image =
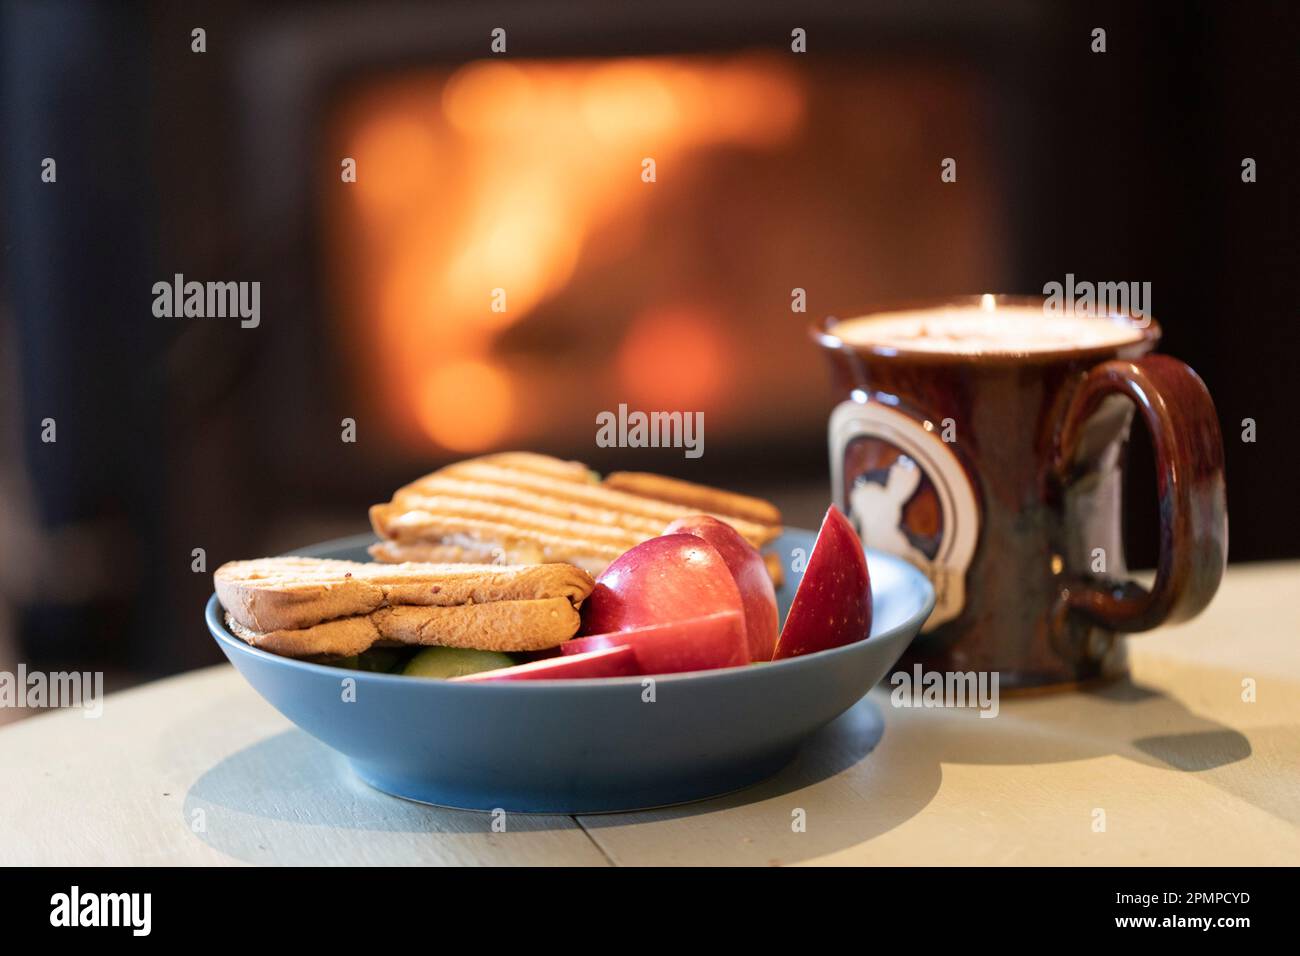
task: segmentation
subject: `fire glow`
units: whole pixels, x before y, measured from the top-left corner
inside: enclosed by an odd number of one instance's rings
[[[444,78],[410,74],[368,89],[343,112],[342,148],[357,161],[357,180],[346,192],[334,240],[346,248],[345,308],[358,317],[349,340],[369,372],[366,384],[400,438],[456,452],[477,452],[522,437],[521,424],[547,410],[534,408],[526,371],[496,351],[498,340],[567,286],[585,258],[626,256],[636,248],[644,209],[659,184],[642,179],[643,160],[653,158],[658,177],[682,177],[690,151],[710,147],[766,148],[790,138],[803,118],[804,102],[792,74],[766,57],[752,55],[713,60],[673,58],[527,62],[475,61]],[[620,390],[637,402],[704,408],[725,390],[725,351],[707,308],[689,303],[671,313],[672,338],[692,343],[689,366],[670,376],[646,371],[663,368],[664,337],[649,326],[665,315],[652,307],[639,316],[611,316],[611,323],[633,320],[609,366]]]

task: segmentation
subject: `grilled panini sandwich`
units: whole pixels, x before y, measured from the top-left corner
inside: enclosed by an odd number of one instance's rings
[[[596,576],[619,555],[637,544],[662,533],[670,522],[687,514],[707,513],[726,521],[758,549],[770,542],[782,531],[779,511],[765,501],[652,474],[616,473],[602,481],[582,463],[518,452],[492,455],[451,464],[398,490],[390,502],[371,507],[372,526],[382,540],[371,547],[371,555],[382,562],[412,561],[506,563],[568,562]]]
[[[470,564],[377,564],[295,557],[282,557],[226,563],[215,572],[216,590],[232,632],[250,644],[280,655],[300,658],[352,656],[374,645],[432,645],[500,651],[535,651],[557,646],[576,634],[580,621],[577,610],[594,585],[589,575],[566,562],[518,566]]]

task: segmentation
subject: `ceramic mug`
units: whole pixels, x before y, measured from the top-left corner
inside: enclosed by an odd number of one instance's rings
[[[857,525],[866,545],[900,554],[927,572],[937,589],[937,608],[899,666],[944,672],[997,671],[1003,689],[1062,686],[1121,675],[1127,668],[1121,635],[1191,618],[1206,606],[1216,591],[1226,563],[1227,525],[1222,442],[1215,407],[1203,382],[1187,364],[1153,352],[1161,333],[1155,321],[1120,314],[1068,316],[1050,313],[1046,299],[986,296],[891,306],[849,320],[825,319],[810,331],[830,361],[837,403],[828,425],[834,500]],[[1121,489],[1126,445],[1135,408],[1150,432],[1155,450],[1160,516],[1159,564],[1150,590],[1128,579],[1121,540]]]

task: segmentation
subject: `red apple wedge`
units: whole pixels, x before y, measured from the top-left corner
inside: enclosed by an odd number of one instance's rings
[[[864,639],[869,635],[872,615],[872,599],[868,569],[861,541],[852,526],[833,504],[827,511],[777,644],[773,659],[782,659],[840,646]]]
[[[578,655],[606,648],[625,646],[634,651],[638,674],[665,674],[746,665],[750,660],[744,620],[737,611],[725,611],[707,616],[646,626],[574,639],[560,646],[562,655]]]
[[[611,563],[597,579],[594,589],[582,606],[582,635],[602,634],[731,611],[743,614],[743,606],[737,586],[723,558],[711,544],[692,534],[671,534],[650,539],[635,546]]]
[[[480,672],[453,678],[454,682],[479,682],[602,678],[634,675],[638,673],[635,653],[632,648],[625,646],[615,646],[592,650],[588,652],[540,660],[515,666]]]
[[[762,557],[756,549],[728,524],[711,516],[701,514],[687,516],[676,520],[667,527],[665,534],[681,532],[696,535],[711,544],[721,555],[738,587],[744,611],[745,625],[751,661],[768,661],[772,659],[778,636],[778,615],[775,591]]]

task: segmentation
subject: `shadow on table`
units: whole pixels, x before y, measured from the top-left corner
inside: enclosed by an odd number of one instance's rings
[[[409,835],[434,835],[451,841],[482,839],[485,834],[504,841],[509,835],[576,828],[570,816],[512,814],[508,819],[509,834],[492,834],[492,817],[488,814],[439,808],[400,799],[372,789],[357,778],[343,757],[296,727],[267,738],[230,755],[203,774],[186,793],[182,809],[183,823],[201,840],[230,857],[245,861],[282,865],[428,863],[454,861],[476,862],[474,852],[439,853],[419,840],[399,839]]]
[[[926,712],[933,730],[942,731],[924,745],[947,764],[1013,765],[1064,762],[1110,755],[1124,756],[1147,765],[1188,772],[1211,771],[1244,760],[1252,754],[1249,740],[1238,731],[1190,711],[1181,701],[1164,693],[1136,684],[1128,677],[1080,693],[1005,696],[995,719],[983,719],[975,710],[937,709]]]
[[[1192,713],[1182,702],[1159,691],[1139,685],[1127,678],[1082,693],[1011,698],[1003,703],[998,734],[979,733],[980,723],[973,724],[974,733],[957,733],[945,749],[945,762],[977,764],[1014,764],[1062,762],[1118,754],[1147,765],[1188,772],[1210,771],[1244,760],[1251,755],[1250,742],[1243,734],[1211,719]]]
[[[862,700],[809,740],[794,761],[772,778],[734,793],[689,804],[624,814],[583,815],[582,826],[604,847],[601,830],[631,825],[655,827],[700,818],[662,841],[642,840],[654,858],[638,862],[675,865],[697,865],[723,861],[736,864],[771,865],[800,862],[868,842],[920,813],[940,789],[941,767],[936,761],[908,762],[905,786],[896,786],[895,760],[891,758],[893,728],[885,735],[887,699],[877,692]],[[734,815],[716,836],[708,829],[708,815],[742,808],[742,815]],[[617,858],[617,845],[606,848]],[[884,742],[884,753],[874,753]]]
[[[1024,765],[1057,763],[1117,755],[1169,771],[1202,774],[1207,782],[1289,822],[1300,823],[1300,808],[1233,767],[1251,755],[1251,744],[1240,732],[1193,713],[1172,697],[1125,680],[1088,693],[1003,699],[998,717],[984,720],[975,710],[892,708],[887,690],[879,688],[809,740],[793,763],[765,782],[731,794],[691,804],[625,814],[583,815],[578,822],[607,857],[618,863],[622,841],[601,835],[610,828],[643,827],[642,847],[629,862],[704,864],[721,861],[757,864],[800,862],[868,842],[919,814],[939,792],[943,765]],[[188,792],[183,809],[187,827],[201,810],[209,825],[197,836],[233,858],[264,861],[275,833],[307,827],[390,833],[507,837],[509,833],[573,829],[574,818],[560,815],[509,814],[507,834],[492,834],[492,815],[414,804],[373,790],[353,776],[344,759],[301,731],[291,729],[237,752],[207,771]],[[716,832],[709,826],[708,815],[737,809]],[[211,826],[226,813],[248,825]],[[273,862],[318,862],[283,858],[280,852]]]
[[[1170,771],[1195,774],[1206,783],[1292,824],[1300,823],[1300,804],[1263,775],[1242,765],[1252,754],[1251,740],[1237,730],[1196,713],[1177,698],[1125,678],[1084,693],[1004,698],[998,718],[982,720],[975,711],[937,710],[927,712],[927,719],[898,721],[890,736],[926,759],[952,765],[1017,765],[1058,763],[1118,755],[1144,765]],[[1276,763],[1300,760],[1300,743],[1291,727],[1255,727],[1250,732],[1257,745],[1266,747]]]
[[[656,826],[747,804],[751,805],[745,820],[755,850],[722,844],[701,828],[694,843],[665,838],[658,863],[707,863],[712,858],[788,863],[814,858],[866,842],[891,830],[921,811],[937,794],[945,765],[1014,766],[1071,762],[1116,755],[1173,772],[1199,774],[1205,782],[1291,823],[1300,822],[1300,808],[1287,796],[1238,765],[1252,754],[1251,742],[1236,730],[1194,713],[1175,698],[1125,679],[1086,693],[1004,698],[999,715],[989,720],[972,709],[895,709],[883,687],[804,748],[799,760],[770,781],[726,797],[685,806],[610,817],[582,817],[583,824],[601,843],[599,829],[634,822],[651,827],[647,845],[652,845]],[[1300,759],[1300,747],[1285,728],[1252,730],[1283,758]],[[802,808],[808,816],[806,833],[792,830],[792,814]],[[888,714],[889,733],[881,737],[881,710]],[[971,814],[984,814],[988,808],[971,807]],[[1107,782],[1099,779],[1098,790],[1104,792]],[[738,830],[733,821],[726,832]]]
[[[441,808],[410,802],[373,790],[356,777],[343,758],[299,729],[282,732],[236,752],[204,773],[187,792],[182,811],[185,822],[200,840],[239,860],[285,863],[317,862],[284,857],[314,842],[298,833],[303,827],[386,833],[463,835],[488,834],[501,841],[513,833],[574,829],[574,817],[509,813],[507,833],[493,833],[491,814]],[[589,832],[658,813],[679,817],[712,813],[728,807],[777,799],[818,785],[863,761],[881,739],[885,723],[875,701],[864,699],[813,737],[793,762],[769,781],[723,797],[659,811],[582,817],[582,827]],[[920,810],[938,787],[937,766],[930,787],[872,815],[852,814],[841,827],[835,842],[844,846],[862,842]],[[805,852],[817,856],[833,849],[814,836],[802,845]],[[776,807],[780,827],[790,833],[790,814]]]

